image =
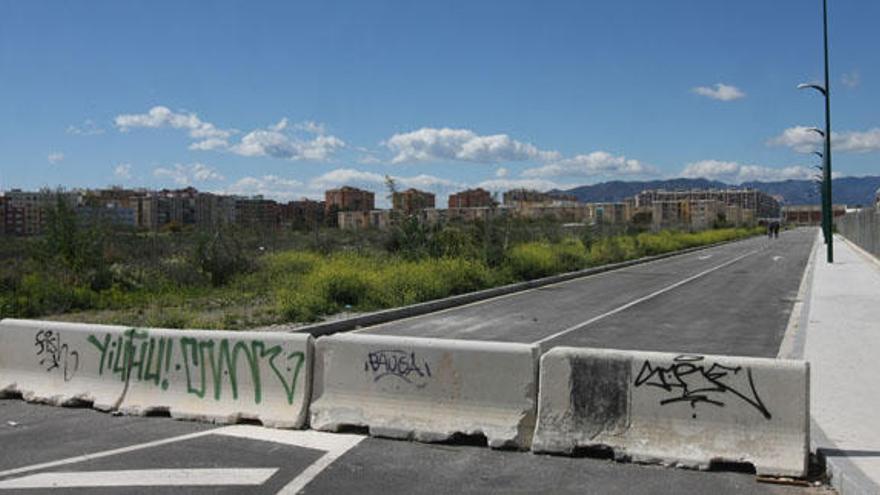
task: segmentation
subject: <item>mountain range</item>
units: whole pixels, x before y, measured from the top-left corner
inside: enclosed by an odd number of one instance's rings
[[[718,181],[705,179],[675,178],[671,179],[646,181],[612,181],[576,187],[568,190],[556,190],[551,192],[573,195],[581,202],[619,202],[644,190],[653,189],[678,190],[698,189],[753,188],[774,196],[780,196],[787,205],[820,204],[820,197],[817,185],[809,180],[790,180],[771,182],[747,182],[737,185],[733,185]],[[876,194],[880,188],[880,176],[866,176],[864,177],[844,177],[832,180],[832,189],[833,203],[846,205],[851,207],[872,205]]]

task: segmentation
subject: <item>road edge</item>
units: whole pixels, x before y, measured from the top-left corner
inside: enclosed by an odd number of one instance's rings
[[[807,264],[804,271],[792,311],[777,354],[777,359],[803,359],[805,350],[806,336],[814,270],[817,250],[820,243],[821,232],[817,231],[812,244]]]
[[[285,331],[295,333],[307,332],[316,337],[357,329],[421,315],[513,293],[580,278],[637,265],[688,254],[716,247],[754,239],[757,235],[745,238],[721,242],[650,256],[550,276],[501,286],[396,308],[386,309],[349,318],[294,328]]]

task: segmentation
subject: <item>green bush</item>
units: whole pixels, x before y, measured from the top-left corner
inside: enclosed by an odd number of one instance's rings
[[[555,254],[550,244],[545,242],[532,242],[517,245],[510,249],[507,255],[507,264],[511,269],[514,276],[519,279],[528,280],[544,277],[555,273],[559,270]]]
[[[563,272],[579,270],[587,266],[589,259],[588,252],[583,243],[580,239],[570,238],[565,238],[559,243],[553,245],[553,250],[557,265],[558,270]]]

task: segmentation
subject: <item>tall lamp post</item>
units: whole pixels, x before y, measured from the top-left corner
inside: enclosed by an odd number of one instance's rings
[[[825,100],[825,129],[822,133],[824,140],[822,193],[822,208],[823,230],[826,240],[827,254],[826,258],[828,263],[833,263],[833,238],[832,234],[833,226],[831,166],[831,129],[830,106],[830,89],[828,43],[828,29],[827,0],[822,0],[823,14],[824,56],[824,86],[816,84],[799,84],[798,89],[809,88],[815,89],[823,95]]]

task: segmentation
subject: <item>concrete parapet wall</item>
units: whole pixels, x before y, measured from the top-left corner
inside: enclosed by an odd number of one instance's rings
[[[308,335],[150,329],[138,329],[115,326],[12,320],[0,321],[0,392],[21,393],[26,400],[63,404],[92,401],[95,408],[136,414],[167,410],[174,417],[234,423],[241,419],[256,419],[269,426],[300,427],[305,425],[310,396],[312,340]]]
[[[714,462],[748,462],[754,465],[758,474],[800,476],[806,475],[809,443],[809,368],[806,362],[768,359],[557,347],[543,355],[541,362],[538,420],[532,447],[534,452],[570,454],[581,447],[611,447],[616,458],[706,469]]]
[[[430,442],[447,440],[457,434],[484,434],[490,447],[528,448],[534,428],[537,394],[538,347],[534,345],[385,336],[362,334],[340,334],[317,339],[311,425],[314,429],[336,431],[345,426],[367,426],[372,435]]]
[[[120,406],[122,413],[139,414],[166,409],[174,418],[203,420],[220,423],[235,423],[242,419],[260,420],[265,426],[299,428],[306,424],[311,381],[312,341],[311,336],[257,332],[201,331],[181,331],[156,329],[128,330],[122,335],[107,332],[98,337],[102,349],[122,346],[131,350],[129,359],[128,389]]]
[[[56,322],[5,319],[0,322],[0,396],[16,393],[21,394],[25,400],[56,405],[74,405],[91,402],[94,408],[101,410],[116,409],[123,398],[126,383],[98,370],[101,355],[89,341],[94,331],[87,326]],[[121,334],[128,329],[118,326],[102,326],[103,331]]]
[[[874,256],[880,258],[880,211],[867,208],[855,211],[849,211],[844,215],[835,219],[838,231],[849,240]]]

